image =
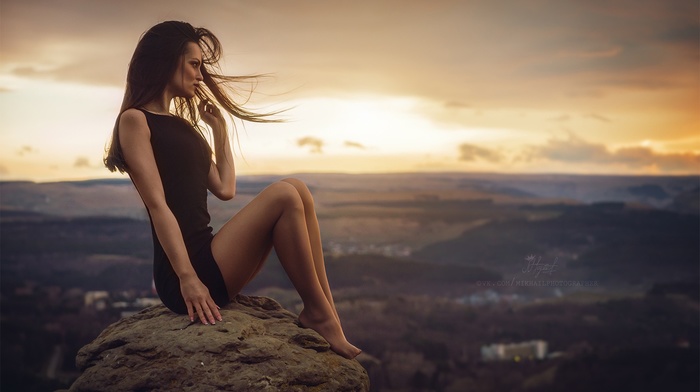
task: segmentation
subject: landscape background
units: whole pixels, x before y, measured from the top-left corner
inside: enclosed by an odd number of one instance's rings
[[[286,110],[275,124],[234,123],[239,195],[226,204],[210,197],[212,224],[216,229],[270,182],[292,173],[308,182],[317,200],[329,275],[349,339],[368,353],[362,359],[376,391],[699,391],[698,338],[700,119],[700,2],[684,0],[439,0],[429,1],[381,0],[329,1],[155,0],[1,0],[0,5],[0,283],[1,390],[44,391],[66,387],[76,376],[74,353],[110,323],[153,303],[150,227],[140,199],[123,175],[104,171],[103,154],[119,113],[129,61],[140,36],[160,21],[179,20],[210,29],[222,42],[221,72],[228,75],[264,74],[253,93],[249,84],[234,85],[237,101],[252,111]],[[274,255],[245,293],[271,296],[293,311],[299,311],[299,300]],[[485,345],[526,342],[535,339],[548,343],[548,357],[537,361],[524,354],[507,361],[485,361],[481,350]]]
[[[368,369],[374,391],[483,391],[698,390],[699,369],[700,185],[698,176],[600,176],[556,174],[408,173],[400,174],[301,174],[316,198],[330,280],[348,338],[368,354],[361,363]],[[153,302],[150,228],[142,202],[127,179],[39,183],[24,181],[0,181],[0,316],[3,391],[44,391],[67,387],[77,375],[74,362],[76,352],[110,323]],[[244,293],[270,296],[292,311],[300,310],[300,302],[274,255]],[[264,187],[281,176],[241,176],[236,197],[228,203],[209,198],[212,225],[215,230]],[[480,347],[494,343],[516,343],[538,339],[548,342],[548,358],[484,361]],[[538,274],[527,266],[534,259],[551,268]]]

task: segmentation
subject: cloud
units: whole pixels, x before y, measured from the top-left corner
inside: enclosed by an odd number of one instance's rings
[[[549,160],[567,162],[609,162],[610,157],[610,153],[603,144],[596,144],[587,142],[570,133],[568,139],[561,139],[551,138],[545,145],[533,147],[526,153],[526,160],[531,160],[540,158]]]
[[[212,29],[224,45],[223,71],[234,74],[274,72],[275,83],[264,83],[259,91],[272,93],[264,100],[352,97],[358,94],[411,97],[443,106],[434,111],[467,127],[513,127],[506,115],[494,121],[498,109],[531,113],[571,114],[571,123],[591,111],[587,123],[603,128],[613,119],[620,123],[619,136],[635,134],[633,118],[642,112],[645,120],[669,119],[653,128],[682,133],[696,122],[698,45],[698,2],[685,0],[625,0],[607,1],[509,0],[494,2],[489,0],[412,2],[401,0],[337,2],[296,1],[292,2],[242,2],[202,0],[193,9],[191,0],[169,0],[98,2],[91,0],[0,0],[2,51],[1,77],[51,80],[92,85],[109,85],[123,90],[128,63],[140,35],[156,23],[168,19],[179,19]],[[575,152],[606,157],[614,153],[590,143],[544,145],[531,154],[547,154],[558,160],[554,148],[567,147]],[[499,151],[468,144],[458,150],[463,160],[503,160]],[[324,141],[299,139],[304,150],[322,154]],[[542,129],[538,115],[531,115],[522,125]],[[618,160],[627,154],[639,157],[639,151],[619,152]],[[284,97],[274,92],[292,91]],[[666,157],[664,162],[672,166],[673,159]],[[551,122],[543,127],[564,125]]]
[[[631,166],[643,164],[656,166],[663,171],[692,171],[700,174],[700,154],[690,152],[665,154],[661,153],[657,153],[647,147],[629,147],[616,150],[613,154],[613,161],[625,163]]]
[[[323,153],[322,149],[325,143],[320,139],[309,136],[297,139],[297,145],[301,147],[309,146],[311,147],[310,152],[313,153]]]
[[[17,149],[17,155],[22,156],[36,152],[36,150],[31,146],[27,145],[23,145],[18,151]]]
[[[6,176],[4,175],[9,175],[9,170],[6,165],[0,164],[0,175]]]
[[[550,139],[545,145],[532,147],[527,151],[525,156],[528,161],[540,159],[569,163],[616,164],[621,164],[632,167],[654,166],[663,171],[681,171],[700,172],[700,155],[692,152],[678,153],[658,153],[647,147],[626,147],[611,151],[604,144],[588,142],[570,133],[567,139]]]
[[[466,103],[454,100],[452,100],[444,103],[444,107],[448,109],[466,109],[471,108],[471,105],[470,105]]]
[[[88,158],[84,157],[80,156],[82,157],[77,157],[73,166],[76,168],[91,168],[91,165]]]
[[[608,123],[612,122],[610,119],[604,116],[594,113],[589,113],[585,115],[585,117],[590,118],[603,122]]]
[[[601,58],[614,57],[618,55],[622,52],[622,47],[615,47],[607,48],[595,50],[596,49],[588,50],[570,51],[566,49],[559,53],[559,56],[567,57],[590,58]]]
[[[577,2],[553,0],[492,2],[488,0],[421,2],[406,3],[402,0],[339,2],[318,2],[306,0],[291,2],[236,2],[202,1],[193,9],[190,0],[172,0],[97,2],[91,0],[39,1],[2,1],[3,62],[10,69],[28,72],[35,77],[123,87],[128,62],[139,36],[152,25],[166,19],[190,20],[194,25],[208,27],[221,39],[234,72],[276,72],[280,83],[304,87],[304,93],[355,91],[378,91],[394,95],[421,96],[448,103],[479,102],[490,105],[533,105],[569,94],[581,96],[587,92],[624,88],[684,88],[694,93],[698,55],[698,3],[685,0],[623,0],[612,2]],[[401,18],[391,18],[397,9],[401,9]],[[274,28],[257,28],[266,21]]]
[[[501,154],[496,151],[488,149],[474,145],[465,143],[460,145],[459,148],[460,155],[459,159],[463,161],[468,161],[483,160],[493,162],[500,162],[502,158]]]
[[[362,144],[357,142],[349,141],[345,141],[344,144],[345,147],[351,148],[366,149],[366,147]]]

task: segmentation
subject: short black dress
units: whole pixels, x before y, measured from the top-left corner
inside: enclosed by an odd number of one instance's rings
[[[151,134],[151,141],[153,152],[164,190],[165,198],[179,225],[190,260],[199,278],[208,289],[213,300],[222,307],[230,301],[224,280],[211,251],[211,244],[213,237],[207,205],[208,190],[207,186],[212,154],[208,142],[185,120],[177,116],[155,114],[139,108],[145,114]],[[154,266],[153,273],[156,290],[164,305],[176,313],[187,314],[187,309],[181,293],[179,279],[158,239],[150,213],[154,253]]]

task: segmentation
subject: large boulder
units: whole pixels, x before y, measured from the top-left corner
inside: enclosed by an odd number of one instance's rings
[[[327,342],[313,330],[299,327],[294,314],[284,309],[274,300],[264,297],[249,297],[240,295],[220,311],[224,320],[214,325],[203,325],[199,322],[190,323],[186,316],[174,314],[162,305],[154,306],[110,325],[93,341],[79,351],[76,361],[78,368],[84,373],[71,385],[71,391],[369,391],[369,377],[357,360],[348,360],[332,352]]]

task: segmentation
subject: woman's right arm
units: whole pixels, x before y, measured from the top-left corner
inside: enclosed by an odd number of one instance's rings
[[[214,325],[215,319],[222,320],[218,308],[212,299],[207,288],[199,279],[191,264],[177,220],[166,202],[163,188],[150,141],[150,131],[144,114],[136,109],[127,109],[121,116],[119,120],[119,141],[129,173],[140,195],[149,211],[156,234],[172,266],[180,281],[181,291],[186,304],[190,321],[194,320],[193,312],[197,312],[202,323],[207,325],[207,319]]]

